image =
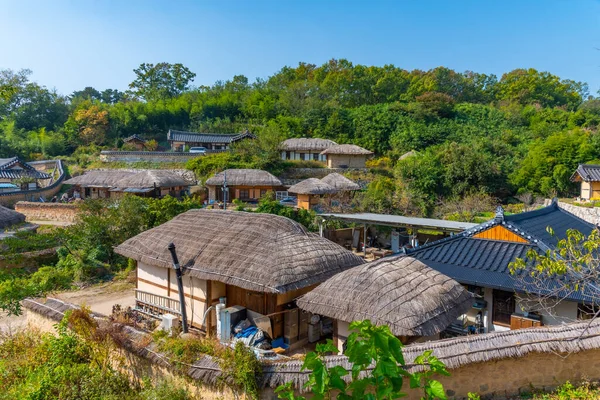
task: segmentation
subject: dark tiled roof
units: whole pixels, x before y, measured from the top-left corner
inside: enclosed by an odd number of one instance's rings
[[[123,138],[123,142],[128,143],[126,142],[135,141],[133,140],[138,141],[145,143],[147,142],[146,140],[136,134],[133,135],[124,139]]]
[[[169,130],[167,136],[168,141],[186,142],[195,143],[231,143],[244,138],[255,138],[255,136],[248,132],[232,134],[203,133],[197,133],[173,130]]]
[[[38,171],[35,168],[23,161],[18,157],[0,159],[0,178],[9,179],[18,179],[24,177],[28,177],[36,179],[48,179],[52,177],[49,174]],[[13,169],[13,167],[18,164],[23,168],[21,169]]]
[[[575,172],[571,177],[571,181],[575,181],[578,174],[581,178],[581,180],[588,182],[593,182],[600,181],[600,165],[588,164],[580,164]]]
[[[550,206],[537,210],[506,217],[500,214],[494,219],[451,237],[427,244],[407,251],[410,256],[420,260],[430,267],[462,283],[494,288],[542,294],[554,293],[558,296],[577,301],[585,300],[585,296],[578,292],[557,292],[557,288],[562,287],[561,281],[549,279],[540,286],[540,282],[534,282],[525,275],[510,275],[509,264],[518,258],[525,259],[528,251],[532,249],[540,253],[555,248],[557,241],[566,237],[568,229],[576,229],[587,235],[591,233],[594,226],[559,208],[555,201]],[[522,243],[474,238],[475,234],[500,224],[530,242]],[[552,237],[546,230],[547,225],[554,229],[556,237]]]

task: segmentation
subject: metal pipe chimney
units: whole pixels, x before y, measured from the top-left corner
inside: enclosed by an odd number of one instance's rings
[[[181,313],[182,321],[182,333],[188,333],[188,327],[187,316],[184,291],[182,277],[182,273],[181,269],[176,252],[176,248],[174,243],[170,243],[168,247],[172,257],[173,266],[176,272],[176,276],[178,288],[179,297]]]

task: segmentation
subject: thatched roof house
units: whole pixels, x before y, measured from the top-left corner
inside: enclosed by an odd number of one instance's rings
[[[395,336],[410,337],[430,336],[440,333],[473,305],[473,296],[456,281],[428,267],[418,260],[409,257],[401,256],[385,258],[344,271],[329,279],[297,301],[299,307],[305,311],[326,316],[347,323],[357,320],[370,319],[375,325],[388,325]]]
[[[319,203],[319,199],[321,195],[336,193],[338,190],[319,179],[315,178],[309,178],[291,186],[288,190],[288,192],[297,194],[297,207],[308,210],[310,209]]]
[[[288,139],[282,142],[280,146],[282,160],[311,160],[324,162],[327,156],[321,155],[321,152],[337,144],[331,140],[318,138],[291,138],[293,139]]]
[[[167,246],[172,242],[176,245],[180,262],[186,269],[186,273],[199,279],[214,280],[250,290],[271,293],[282,293],[319,283],[346,269],[363,263],[362,259],[336,244],[309,232],[300,224],[287,218],[275,215],[201,209],[189,211],[160,226],[144,232],[126,241],[114,249],[117,253],[146,264],[164,268],[172,268],[170,255]]]
[[[339,191],[351,191],[360,190],[360,186],[356,183],[342,175],[338,173],[331,173],[320,180],[324,182]]]
[[[226,176],[228,186],[282,186],[282,182],[269,172],[257,169],[228,169],[213,176],[206,181],[206,185],[223,185]]]
[[[374,153],[357,145],[349,144],[342,144],[330,147],[320,153],[325,156],[327,161],[327,166],[330,168],[365,168],[366,158]]]
[[[296,184],[291,186],[288,190],[288,192],[298,194],[315,195],[330,194],[338,191],[333,187],[319,179],[315,178],[308,178]]]
[[[239,199],[243,201],[255,201],[259,199],[269,191],[274,192],[281,188],[283,184],[278,178],[266,171],[255,169],[228,169],[213,176],[205,182],[209,192],[209,201],[225,201],[230,202],[235,199]],[[223,186],[226,179],[229,194],[224,197]]]
[[[0,229],[4,229],[8,228],[13,225],[25,222],[25,215],[5,207],[0,206]]]
[[[167,170],[93,170],[65,181],[64,183],[73,185],[83,189],[81,194],[82,198],[109,198],[111,193],[131,193],[142,194],[147,193],[160,192],[160,195],[171,194],[177,196],[188,187],[194,184],[175,171]]]

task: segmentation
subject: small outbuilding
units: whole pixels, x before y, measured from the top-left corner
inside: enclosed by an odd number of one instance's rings
[[[204,185],[208,188],[208,197],[209,201],[223,201],[227,198],[228,203],[236,199],[243,201],[255,201],[261,198],[269,191],[275,192],[283,187],[282,183],[278,178],[266,171],[255,169],[229,169],[215,175],[207,180]],[[223,191],[225,181],[227,184],[227,189],[229,193],[225,196]]]
[[[349,269],[334,276],[297,300],[298,307],[305,311],[334,319],[334,341],[341,352],[344,343],[349,334],[349,324],[353,321],[369,319],[374,325],[388,325],[392,333],[400,338],[406,343],[419,339],[435,337],[469,309],[473,303],[473,297],[462,285],[411,257],[401,256],[385,258]]]
[[[140,151],[145,150],[147,141],[141,137],[136,134],[133,135],[128,137],[124,139],[123,138],[123,143],[130,147]]]
[[[34,190],[46,186],[52,177],[51,175],[41,171],[39,171],[30,163],[24,162],[20,157],[8,158],[0,159],[0,184],[4,184],[1,192],[5,192],[21,190]]]
[[[600,199],[600,165],[592,164],[580,164],[577,169],[573,174],[570,179],[573,182],[580,182],[580,198],[585,200],[596,199]]]
[[[139,234],[116,247],[114,252],[137,261],[136,308],[143,310],[180,315],[176,276],[168,248],[170,243],[174,243],[184,274],[183,282],[189,322],[199,328],[207,329],[216,325],[216,317],[213,310],[203,319],[206,311],[225,297],[227,307],[238,306],[267,317],[273,338],[285,336],[290,343],[306,338],[308,326],[306,319],[301,320],[293,300],[312,289],[316,285],[345,270],[364,263],[362,259],[337,244],[309,232],[299,223],[278,215],[230,211],[199,209],[185,212],[162,225]]]
[[[289,193],[297,194],[297,207],[303,209],[309,210],[319,203],[319,200],[322,195],[331,194],[338,192],[338,190],[319,179],[315,178],[309,178],[291,186],[288,190]]]
[[[92,198],[90,199],[105,198],[117,198],[126,193],[134,194],[145,197],[155,197],[159,198],[168,195],[175,197],[180,197],[186,193],[190,186],[194,184],[175,171],[169,170],[93,170],[65,181],[64,183],[75,186],[75,190],[81,199]]]
[[[334,188],[338,191],[353,191],[360,190],[360,185],[342,175],[338,173],[331,173],[320,180],[326,183]]]
[[[327,139],[315,138],[291,138],[293,139],[288,139],[282,142],[280,146],[282,160],[310,160],[324,162],[326,161],[326,156],[321,154],[323,151],[338,144],[335,142]]]
[[[366,168],[366,159],[374,153],[357,145],[349,144],[342,144],[330,147],[320,153],[325,156],[328,169],[329,168]]]

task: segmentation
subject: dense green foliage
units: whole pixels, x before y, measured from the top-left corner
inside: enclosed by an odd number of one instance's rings
[[[401,341],[392,334],[388,326],[375,326],[368,320],[351,322],[350,327],[352,332],[347,339],[344,353],[352,365],[351,373],[341,366],[327,367],[324,360],[325,356],[331,353],[336,354],[338,350],[329,339],[326,344],[317,344],[316,351],[306,355],[302,368],[310,371],[309,379],[305,386],[312,394],[311,399],[325,399],[356,400],[360,399],[379,400],[397,399],[406,395],[406,390],[402,388],[407,381],[411,389],[419,389],[424,392],[423,400],[447,399],[442,383],[430,377],[435,374],[449,375],[444,364],[428,351],[416,358],[413,363],[425,366],[424,371],[412,373],[406,371]],[[291,400],[306,400],[305,396],[295,396],[291,381],[276,389],[280,398]],[[350,374],[349,383],[343,379]]]
[[[79,315],[84,321],[74,322],[75,315],[67,315],[57,327],[57,335],[41,334],[37,331],[25,330],[11,336],[0,337],[0,399],[21,399],[26,400],[47,399],[82,400],[91,399],[114,400],[121,399],[144,400],[185,400],[191,398],[185,390],[175,387],[172,383],[164,381],[155,386],[147,382],[142,385],[133,384],[125,373],[114,370],[108,359],[108,354],[114,344],[107,335],[103,334],[95,327],[91,331],[88,325],[94,322]],[[74,324],[79,326],[72,330],[68,326],[74,327]]]
[[[232,153],[203,157],[189,163],[189,167],[203,177],[227,167],[263,168],[277,173],[290,167],[279,160],[276,146],[280,139],[303,136],[329,138],[341,143],[354,143],[389,157],[388,174],[393,190],[391,204],[378,204],[383,208],[401,209],[418,214],[431,214],[439,202],[477,192],[505,199],[525,191],[543,195],[574,195],[575,186],[568,179],[577,164],[598,158],[600,143],[597,132],[600,119],[600,100],[590,97],[586,85],[532,69],[516,69],[500,77],[472,72],[461,73],[442,67],[426,71],[407,71],[394,66],[374,67],[353,64],[346,60],[332,60],[320,66],[301,63],[295,68],[285,67],[269,78],[251,83],[243,76],[235,76],[230,80],[196,88],[189,86],[195,75],[181,64],[143,64],[135,70],[136,78],[126,94],[113,90],[100,91],[88,87],[69,96],[63,96],[29,81],[29,71],[0,71],[0,81],[4,94],[0,100],[0,157],[17,154],[30,158],[72,154],[78,146],[120,147],[124,137],[139,133],[165,146],[167,129],[184,129],[222,133],[239,132],[247,128],[258,135],[260,144],[239,149]],[[417,154],[398,162],[399,156],[414,149]]]

